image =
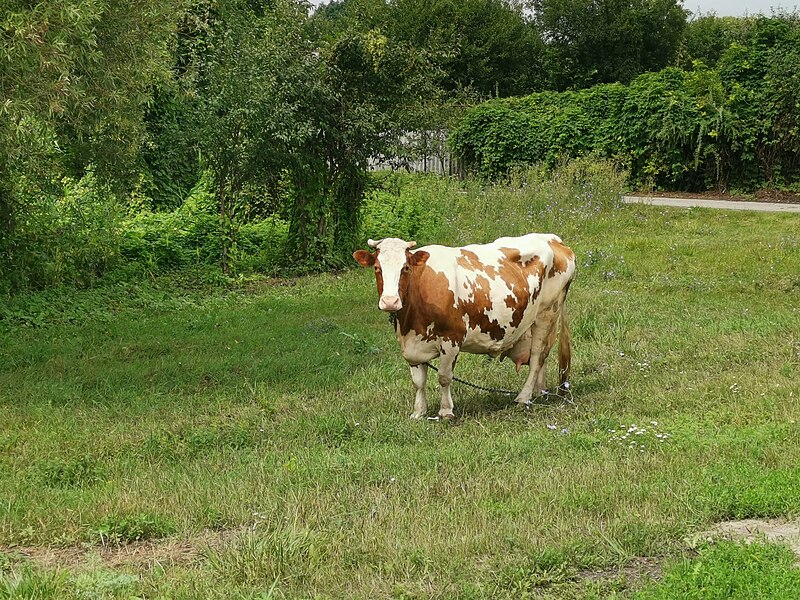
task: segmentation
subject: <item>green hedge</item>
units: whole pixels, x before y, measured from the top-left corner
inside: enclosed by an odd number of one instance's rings
[[[633,185],[692,191],[714,188],[752,190],[763,186],[800,190],[800,24],[790,18],[758,18],[745,44],[732,44],[712,70],[697,62],[690,71],[671,67],[656,73],[644,73],[628,85],[605,84],[578,91],[542,92],[519,98],[491,100],[471,110],[451,135],[450,144],[473,171],[487,177],[502,176],[517,166],[542,162],[551,168],[562,159],[590,154],[617,159],[629,170]]]

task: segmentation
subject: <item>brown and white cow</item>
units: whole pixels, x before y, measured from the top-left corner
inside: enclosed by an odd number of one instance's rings
[[[509,357],[517,366],[530,365],[529,374],[515,401],[528,404],[535,390],[546,389],[545,361],[555,341],[557,324],[560,318],[559,368],[561,385],[566,384],[571,358],[570,341],[564,301],[575,271],[575,255],[556,235],[531,233],[520,237],[503,237],[491,243],[456,248],[437,245],[427,246],[412,252],[415,243],[392,237],[367,243],[375,252],[360,250],[353,253],[355,260],[364,267],[375,267],[380,310],[396,313],[396,334],[405,360],[409,363],[416,394],[412,419],[422,418],[427,410],[425,389],[428,361],[440,357],[438,377],[442,392],[439,414],[442,418],[453,418],[453,404],[450,390],[455,362],[460,352]]]

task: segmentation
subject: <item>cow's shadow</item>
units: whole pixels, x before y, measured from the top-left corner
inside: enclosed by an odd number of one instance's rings
[[[515,416],[530,414],[538,409],[547,408],[557,408],[567,406],[574,406],[576,401],[573,393],[551,393],[534,396],[529,405],[523,405],[515,401],[515,395],[510,395],[476,390],[469,392],[461,392],[455,400],[455,412],[458,419],[466,419],[492,415],[496,416],[503,415]]]

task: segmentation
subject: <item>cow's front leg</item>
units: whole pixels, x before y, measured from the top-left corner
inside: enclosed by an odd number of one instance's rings
[[[454,419],[453,404],[450,388],[453,378],[453,371],[459,351],[459,347],[452,347],[450,348],[442,348],[441,352],[438,376],[438,380],[441,387],[442,395],[439,413],[439,416],[444,419]]]
[[[416,391],[414,406],[414,411],[409,418],[416,419],[422,419],[427,411],[426,389],[425,389],[427,378],[428,365],[424,363],[417,365],[411,365],[411,375]]]

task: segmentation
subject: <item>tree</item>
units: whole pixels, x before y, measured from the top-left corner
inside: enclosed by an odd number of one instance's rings
[[[312,43],[304,8],[287,0],[264,3],[230,0],[217,4],[211,19],[207,50],[197,56],[201,146],[205,161],[215,174],[220,214],[226,241],[222,258],[224,271],[231,272],[229,257],[247,189],[279,180],[290,184],[282,204],[291,221],[288,253],[294,269],[317,269],[343,265],[356,241],[361,201],[370,157],[379,152],[394,138],[413,98],[424,97],[431,86],[426,56],[385,36],[380,29],[349,28]]]
[[[695,16],[688,22],[681,45],[678,57],[678,66],[685,67],[691,67],[693,61],[700,61],[710,67],[714,67],[722,55],[734,42],[741,43],[745,40],[747,31],[752,28],[755,18],[751,17],[718,17],[712,13]]]
[[[291,156],[302,141],[312,134],[311,126],[301,109],[304,101],[313,102],[317,94],[315,80],[318,62],[310,45],[303,35],[304,12],[295,4],[280,0],[271,5],[243,0],[230,0],[200,7],[208,24],[208,35],[194,59],[197,72],[198,114],[197,125],[200,148],[206,164],[215,174],[220,221],[223,234],[222,269],[227,274],[231,272],[230,254],[236,243],[236,233],[240,218],[239,211],[243,209],[242,194],[249,187],[278,177],[291,166]]]
[[[558,90],[583,88],[597,83],[616,82],[626,83],[642,72],[659,70],[672,63],[676,55],[686,23],[686,12],[680,4],[681,0],[533,0],[534,19],[546,47],[546,66],[549,76],[549,88]]]
[[[391,20],[388,28],[392,35],[419,48],[424,48],[433,53],[446,75],[444,83],[447,90],[455,90],[470,87],[485,96],[497,95],[506,96],[528,92],[539,87],[543,82],[540,77],[544,49],[536,30],[525,20],[522,3],[506,0],[393,0],[392,5]]]
[[[180,8],[178,0],[134,0],[127,2],[72,0],[31,3],[20,0],[3,0],[0,9],[0,179],[0,264],[7,273],[11,273],[16,255],[22,250],[14,240],[14,232],[21,214],[26,210],[25,201],[16,194],[15,181],[25,174],[42,186],[65,173],[78,172],[93,164],[99,177],[118,182],[125,181],[144,134],[143,115],[153,83],[167,76],[171,58],[169,47]]]
[[[506,96],[528,92],[542,85],[541,73],[543,46],[537,32],[525,18],[523,3],[511,0],[340,0],[321,7],[312,18],[314,30],[322,38],[332,41],[347,31],[366,32],[377,28],[390,39],[425,53],[442,72],[444,89],[457,95],[467,87],[485,97],[495,95]]]

